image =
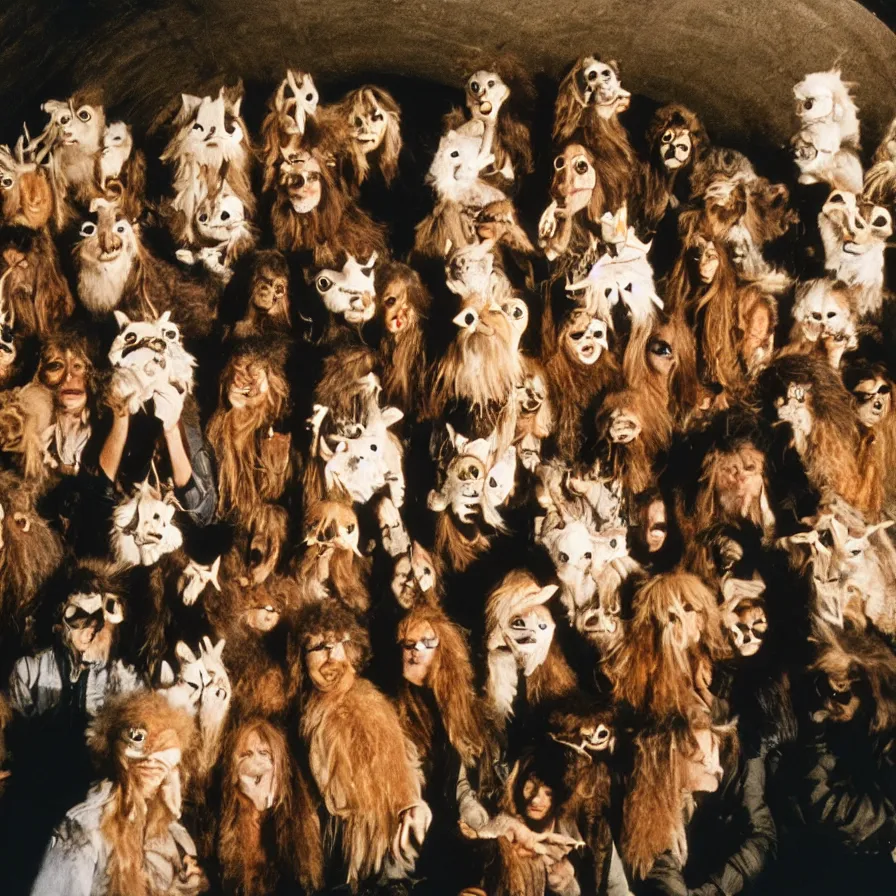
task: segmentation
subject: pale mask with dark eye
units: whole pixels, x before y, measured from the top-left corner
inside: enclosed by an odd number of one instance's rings
[[[42,384],[53,391],[57,409],[69,413],[78,413],[85,408],[87,401],[87,379],[90,369],[90,364],[84,355],[79,352],[74,352],[70,349],[50,351],[42,360],[38,372],[38,378]]]
[[[68,597],[63,612],[63,639],[67,646],[75,653],[76,663],[104,665],[108,663],[115,630],[124,618],[121,604],[119,599],[115,594],[77,593]]]
[[[621,85],[614,67],[588,56],[584,61],[581,76],[586,104],[593,101],[600,105],[612,104],[619,96],[621,91]]]
[[[804,338],[813,342],[826,335],[838,335],[852,329],[851,314],[847,297],[838,291],[832,290],[826,280],[817,280],[799,292],[793,311],[794,318],[800,322]]]
[[[269,388],[269,382],[266,370],[259,364],[255,362],[242,362],[235,366],[231,381],[227,391],[227,400],[232,408],[241,409],[250,406],[254,406],[264,401]]]
[[[399,605],[405,609],[409,609],[413,604],[416,592],[416,582],[412,567],[411,559],[405,554],[396,559],[391,582],[391,590]]]
[[[694,242],[693,255],[696,265],[696,271],[701,283],[709,286],[715,279],[719,266],[719,256],[718,251],[714,243],[701,237],[697,236]]]
[[[872,427],[876,426],[884,420],[890,412],[892,399],[892,386],[879,376],[863,380],[856,384],[852,392],[856,405],[856,412],[859,419],[865,426]]]
[[[564,588],[563,592],[564,604],[567,608],[583,606],[590,601],[594,594],[595,584],[591,576],[591,569],[593,557],[593,538],[592,533],[585,524],[578,520],[569,520],[560,528],[556,528],[543,535],[542,541],[556,568],[557,576]]]
[[[760,499],[764,485],[764,455],[753,445],[743,447],[736,451],[722,455],[718,460],[717,487],[719,502],[727,512],[740,516],[745,515],[750,507]]]
[[[807,442],[813,428],[813,417],[809,402],[812,387],[807,384],[789,383],[786,395],[778,397],[775,402],[778,418],[782,421],[791,423],[794,434],[795,446],[798,452],[802,453],[806,450]]]
[[[193,156],[201,164],[207,165],[216,172],[224,160],[232,160],[241,154],[241,144],[244,134],[237,118],[238,110],[228,110],[223,94],[219,93],[218,98],[203,97],[199,103],[192,118],[183,126],[184,136],[181,146],[181,154]]]
[[[796,102],[795,110],[797,116],[805,125],[832,118],[834,110],[834,96],[829,90],[819,87],[813,89],[801,83],[794,88],[794,94]]]
[[[498,74],[491,71],[481,70],[476,72],[468,79],[466,87],[466,104],[474,118],[493,119],[497,116],[500,108],[510,95],[510,90]]]
[[[290,69],[287,73],[287,77],[281,86],[284,94],[283,105],[283,111],[292,116],[299,134],[304,134],[307,118],[315,116],[319,101],[319,94],[310,74],[295,71]],[[286,96],[287,88],[292,97]]]
[[[676,170],[688,163],[692,149],[692,141],[690,133],[687,129],[669,128],[661,135],[661,155],[664,166],[670,170]]]
[[[416,322],[416,313],[408,298],[408,290],[407,285],[401,277],[396,277],[385,286],[382,301],[384,326],[389,333],[396,335],[404,331],[411,325]]]
[[[485,486],[486,469],[484,464],[478,457],[470,455],[462,455],[455,458],[448,467],[446,481],[443,489],[452,512],[460,522],[467,524],[471,523],[481,501]]]
[[[319,272],[315,279],[315,286],[328,311],[334,314],[343,316],[348,323],[360,324],[370,320],[375,312],[374,266],[378,256],[374,252],[366,262],[361,263],[349,254],[341,271],[326,269]]]
[[[379,104],[370,91],[363,91],[351,110],[349,123],[353,137],[366,155],[374,151],[381,146],[385,137],[388,125],[388,114]]]
[[[272,807],[276,795],[277,785],[271,747],[269,743],[254,730],[244,739],[236,764],[239,790],[252,804],[258,812],[263,812]]]
[[[104,118],[103,108],[85,104],[74,108],[71,102],[60,103],[54,100],[44,104],[44,110],[48,112],[59,130],[62,145],[67,147],[76,146],[85,154],[93,154],[101,149]]]
[[[590,366],[597,362],[603,351],[608,350],[607,325],[604,321],[597,317],[593,317],[585,310],[574,310],[570,315],[563,328],[562,339],[567,352],[574,361],[585,366]]]
[[[206,198],[200,205],[196,217],[196,223],[197,231],[204,241],[211,243],[220,243],[227,242],[235,231],[246,225],[244,202],[229,190],[225,188],[213,199]]]
[[[292,210],[297,214],[308,214],[317,208],[321,201],[323,185],[320,163],[316,159],[305,153],[299,153],[285,161],[281,166],[279,180],[280,188],[286,192]]]
[[[431,624],[425,621],[421,621],[409,627],[401,643],[403,659],[403,677],[412,684],[418,686],[424,686],[429,675],[436,652],[439,646],[439,640]]]
[[[551,190],[552,197],[570,216],[575,214],[588,206],[597,182],[596,172],[589,153],[579,144],[569,144],[554,160],[554,173]]]
[[[768,624],[764,604],[760,601],[747,601],[740,604],[735,611],[735,619],[730,625],[731,638],[735,648],[742,657],[750,657],[755,655],[759,652],[768,629]]]
[[[508,629],[503,633],[505,642],[516,658],[518,667],[528,676],[543,663],[548,654],[556,625],[548,608],[543,605],[538,605],[523,613],[513,616],[510,621]]]

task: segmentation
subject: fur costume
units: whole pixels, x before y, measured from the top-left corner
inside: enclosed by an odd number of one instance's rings
[[[568,694],[576,685],[575,677],[553,636],[556,625],[546,604],[557,591],[557,585],[541,587],[532,574],[525,570],[513,570],[488,595],[486,606],[486,649],[488,653],[488,676],[485,689],[486,705],[500,730],[504,731],[514,714],[520,675],[525,676],[526,711],[530,714],[535,707]]]
[[[120,629],[128,614],[119,569],[102,561],[87,560],[70,566],[66,576],[66,592],[55,613],[56,644],[34,656],[24,656],[17,661],[10,677],[10,703],[17,713],[29,718],[66,710],[81,713],[80,699],[76,697],[72,706],[72,697],[83,687],[83,711],[86,719],[94,718],[109,699],[143,689],[143,682],[133,667],[124,659]]]
[[[58,535],[39,514],[35,505],[37,496],[33,487],[23,482],[11,471],[0,472],[0,507],[2,511],[0,522],[0,612],[2,612],[4,640],[11,639],[19,647],[30,639],[29,630],[42,590],[63,559],[62,543]]]
[[[789,424],[793,432],[793,444],[802,459],[811,483],[820,490],[830,489],[860,511],[877,514],[881,506],[881,472],[875,461],[871,443],[863,434],[853,411],[849,394],[826,360],[813,355],[787,355],[778,359],[763,372],[760,381],[767,402],[775,406],[778,421]]]
[[[376,320],[380,328],[379,357],[382,370],[382,382],[386,404],[397,406],[408,416],[416,416],[423,399],[420,383],[422,371],[426,370],[426,357],[424,339],[424,328],[429,314],[431,298],[416,271],[404,264],[394,262],[378,266],[375,277],[376,291]]]
[[[26,152],[24,137],[20,137],[12,151],[6,145],[0,146],[0,217],[4,225],[20,226],[37,231],[43,230],[56,221],[56,198],[48,170],[35,161],[33,148]]]
[[[124,121],[114,121],[106,124],[104,132],[99,163],[99,175],[98,179],[101,192],[108,200],[119,202],[126,210],[131,220],[139,215],[145,201],[146,161],[144,153],[135,146],[131,129]]]
[[[398,694],[397,707],[405,731],[413,741],[425,769],[439,746],[432,741],[441,726],[464,767],[474,768],[487,748],[485,725],[482,710],[474,691],[474,677],[468,648],[461,630],[437,607],[425,604],[413,608],[399,623],[397,633],[398,644],[406,654],[418,652],[419,644],[408,636],[430,627],[438,642],[423,684],[403,680]],[[422,691],[431,691],[435,706],[435,713],[423,695]]]
[[[134,319],[155,319],[167,310],[187,335],[205,335],[210,331],[216,315],[217,298],[216,289],[202,282],[188,279],[171,264],[154,256],[141,242],[138,225],[129,220],[123,209],[100,198],[91,204],[93,218],[85,220],[80,227],[81,238],[73,250],[78,276],[78,298],[92,316],[101,317],[117,309]]]
[[[275,195],[271,213],[271,220],[276,247],[284,253],[301,252],[309,255],[314,266],[321,267],[337,264],[346,254],[366,259],[375,253],[384,260],[388,255],[383,229],[353,204],[338,183],[327,156],[321,150],[282,150],[274,185]]]
[[[605,209],[614,212],[624,205],[631,205],[636,183],[638,163],[627,134],[617,116],[629,107],[631,95],[621,87],[618,65],[613,59],[605,62],[596,56],[583,56],[576,62],[560,84],[555,109],[553,137],[555,144],[564,144],[580,132],[584,144],[592,153],[605,203]]]
[[[17,330],[26,335],[37,335],[44,339],[64,325],[74,312],[75,306],[68,283],[62,274],[57,250],[49,234],[44,231],[33,232],[22,230],[11,232],[0,253],[2,264],[0,294],[8,312],[13,316]]]
[[[614,696],[639,711],[661,718],[684,713],[698,699],[708,704],[713,662],[726,655],[728,650],[722,628],[716,597],[699,578],[687,572],[675,571],[654,576],[634,596],[632,619],[627,623],[626,636],[609,660],[607,671],[613,683]]]
[[[281,880],[298,880],[307,890],[319,890],[323,883],[323,861],[319,820],[315,812],[308,784],[292,758],[285,734],[266,720],[256,717],[245,722],[231,734],[224,751],[226,768],[223,785],[221,818],[218,831],[217,851],[225,889],[249,896],[265,896],[273,891]]]
[[[182,94],[180,107],[171,124],[172,136],[160,159],[172,165],[174,194],[166,210],[174,239],[185,248],[198,245],[197,227],[203,201],[212,200],[226,188],[238,199],[249,218],[254,213],[254,198],[251,190],[250,175],[252,152],[247,127],[240,114],[243,95],[242,82],[232,87],[220,87],[217,97]]]
[[[300,622],[305,667],[304,698],[300,732],[308,748],[311,771],[329,816],[324,845],[329,852],[341,840],[343,880],[355,891],[359,883],[382,877],[399,879],[412,871],[417,848],[411,838],[421,845],[432,815],[421,797],[422,782],[416,749],[403,733],[396,710],[372,684],[357,674],[368,648],[366,636],[350,612],[329,601],[312,606]],[[316,657],[312,668],[312,655],[322,650],[326,654],[322,664]]]
[[[699,166],[709,141],[707,134],[697,115],[685,107],[678,104],[670,104],[656,111],[645,136],[650,151],[647,164],[644,168],[640,200],[643,208],[640,216],[648,232],[653,232],[669,209],[675,209],[690,193],[690,173]]]
[[[465,88],[467,112],[473,120],[481,120],[494,128],[491,150],[495,158],[491,169],[483,173],[483,178],[500,189],[507,189],[519,183],[520,179],[534,170],[532,155],[530,130],[525,118],[534,99],[535,91],[530,78],[518,61],[508,55],[487,61],[467,77]],[[443,119],[443,129],[447,131],[463,125],[464,113],[459,109],[455,109]]]
[[[310,504],[305,512],[306,550],[298,565],[297,575],[307,599],[311,601],[337,599],[357,613],[365,613],[370,606],[370,595],[368,582],[370,562],[358,551],[359,529],[357,517],[348,501],[333,499]]]
[[[54,397],[52,392],[39,383],[32,383],[25,386],[0,393],[0,448],[11,460],[24,480],[41,492],[45,491],[50,481],[50,469],[45,463],[45,454],[47,430],[54,425]]]
[[[209,885],[196,860],[196,847],[180,821],[182,789],[188,781],[194,729],[188,715],[172,707],[158,694],[148,692],[111,701],[90,727],[88,742],[105,778],[90,790],[85,801],[68,812],[52,837],[32,892],[41,896],[63,892],[79,896],[149,896],[153,894],[199,894]]]
[[[29,141],[29,148],[37,162],[47,159],[52,187],[56,196],[56,226],[60,229],[73,217],[76,205],[87,205],[101,192],[98,178],[103,136],[105,129],[105,113],[99,91],[87,89],[78,92],[65,101],[49,100],[41,106],[50,118],[44,131],[33,141]]]
[[[209,422],[207,430],[209,442],[214,450],[218,469],[218,512],[223,517],[233,519],[242,525],[260,511],[262,505],[280,501],[294,474],[290,433],[284,431],[291,408],[289,385],[286,376],[286,345],[257,338],[235,345],[220,378],[219,405]]]
[[[830,194],[819,215],[818,222],[825,254],[825,269],[852,289],[853,295],[853,309],[860,318],[878,318],[884,301],[884,252],[887,241],[893,232],[892,216],[887,208],[875,205],[863,197],[841,190],[835,190]]]
[[[896,202],[896,118],[890,124],[883,138],[874,155],[872,165],[865,174],[862,192],[868,200],[878,205],[893,207]]]

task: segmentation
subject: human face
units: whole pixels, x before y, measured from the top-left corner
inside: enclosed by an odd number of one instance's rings
[[[270,743],[254,730],[243,740],[237,761],[238,786],[241,793],[247,797],[258,812],[263,812],[272,806],[275,795],[276,785],[274,765]]]
[[[708,285],[714,281],[719,267],[719,255],[716,246],[710,241],[697,237],[694,250],[696,258],[698,276],[701,283]]]
[[[410,626],[401,642],[403,654],[403,677],[412,684],[418,686],[422,686],[426,683],[437,650],[439,646],[439,640],[431,624],[425,621],[421,621]]]
[[[695,732],[697,748],[693,755],[685,759],[684,789],[690,793],[703,792],[711,793],[717,791],[723,774],[720,758],[718,737],[710,729],[701,729]]]
[[[551,812],[553,804],[552,788],[531,777],[524,784],[522,794],[525,804],[525,816],[530,820],[539,822],[545,820]]]
[[[324,693],[349,687],[354,679],[355,672],[346,652],[346,645],[350,640],[347,635],[328,634],[313,634],[308,638],[304,649],[307,672],[315,688]]]
[[[53,392],[57,409],[67,413],[77,414],[84,409],[87,403],[87,379],[90,367],[86,357],[81,353],[67,349],[63,350],[51,349],[41,362],[39,376],[40,382]]]

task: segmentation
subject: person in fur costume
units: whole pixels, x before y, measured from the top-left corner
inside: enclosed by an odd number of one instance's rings
[[[195,896],[207,889],[207,881],[196,859],[196,848],[190,835],[180,822],[182,788],[188,779],[189,756],[194,736],[194,724],[185,712],[172,708],[162,695],[148,692],[111,701],[91,726],[88,739],[103,778],[91,788],[85,801],[69,811],[54,833],[31,891],[32,896],[98,896]]]
[[[230,896],[275,896],[294,892],[298,884],[308,893],[322,887],[322,850],[319,820],[314,810],[307,779],[297,768],[283,731],[263,718],[250,718],[233,731],[223,751],[225,769],[222,790],[222,808],[217,837],[217,851],[224,893]]]
[[[355,893],[360,886],[404,879],[411,873],[433,815],[422,797],[422,775],[416,748],[403,732],[396,710],[380,691],[358,674],[369,653],[367,636],[351,612],[332,600],[312,605],[299,619],[298,629],[302,634],[302,707],[300,733],[308,751],[310,768],[328,815],[324,835],[328,883],[347,883]]]

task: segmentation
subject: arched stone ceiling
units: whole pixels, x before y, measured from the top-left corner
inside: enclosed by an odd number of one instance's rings
[[[452,86],[481,54],[509,50],[532,70],[556,79],[575,57],[587,51],[620,61],[626,89],[658,102],[678,99],[698,111],[716,137],[783,145],[792,131],[790,88],[807,72],[841,65],[845,78],[856,81],[866,147],[873,148],[896,109],[896,34],[855,0],[510,0],[487,3],[473,0],[196,0],[8,0],[0,14],[0,139],[11,139],[23,118],[41,121],[37,103],[90,81],[104,87],[108,106],[116,106],[138,126],[144,126],[181,90],[195,91],[227,78],[272,85],[288,63],[312,71],[320,84],[351,80],[353,75],[393,74]]]

